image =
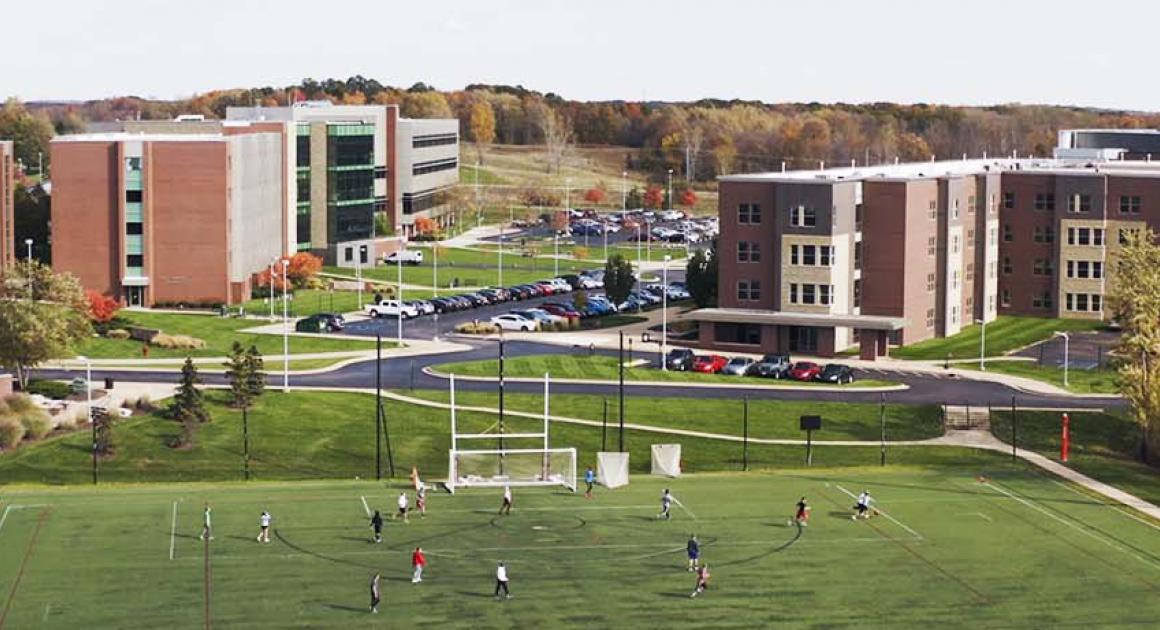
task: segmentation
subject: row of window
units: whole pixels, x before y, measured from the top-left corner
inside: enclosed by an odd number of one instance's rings
[[[1075,278],[1088,279],[1086,278],[1098,279],[1103,277],[1103,262],[1099,261],[1073,260],[1068,260],[1066,263],[1066,274],[1068,278]]]
[[[458,158],[447,158],[415,163],[413,166],[412,171],[415,176],[457,168],[458,164]]]
[[[1104,239],[1105,231],[1103,228],[1069,227],[1067,231],[1067,244],[1084,246],[1089,245],[1100,246],[1104,245]]]
[[[1090,212],[1092,208],[1092,199],[1090,194],[1079,193],[1067,196],[1068,203],[1067,212],[1072,213]],[[1118,205],[1120,214],[1139,214],[1142,210],[1142,197],[1135,195],[1120,195]],[[1044,211],[1054,211],[1056,207],[1055,193],[1036,193],[1034,200],[1034,209]],[[1016,204],[1015,192],[1004,192],[1004,208],[1014,209]]]
[[[1065,296],[1065,310],[1079,312],[1098,312],[1102,310],[1102,296],[1098,294],[1072,293],[1067,293]]]
[[[833,265],[835,259],[833,246],[804,245],[790,244],[790,265],[818,266],[829,266]]]
[[[817,227],[817,209],[804,206],[790,207],[790,225],[796,227]],[[761,204],[738,204],[738,224],[761,224]]]
[[[760,300],[761,287],[759,281],[755,280],[740,280],[737,284],[737,299],[740,301],[755,301]]]
[[[1054,305],[1053,294],[1050,292],[1037,292],[1031,295],[1031,302],[1032,308],[1041,309],[1051,309]],[[1012,293],[1010,289],[1003,289],[1000,295],[1000,299],[1002,307],[1012,307]]]
[[[820,305],[831,305],[834,293],[833,285],[824,285],[791,283],[789,286],[789,300],[791,304]]]
[[[412,141],[413,148],[418,148],[456,144],[458,143],[458,133],[452,133],[423,135],[415,136]]]
[[[737,245],[737,262],[760,262],[760,244],[755,242],[740,241]]]

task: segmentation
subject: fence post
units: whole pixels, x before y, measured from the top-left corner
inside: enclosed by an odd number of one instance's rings
[[[602,400],[603,404],[602,421],[601,444],[601,450],[602,452],[606,451],[606,438],[608,414],[608,402],[606,396]]]
[[[748,471],[748,433],[749,411],[749,397],[747,395],[743,397],[743,471]]]
[[[1012,395],[1011,410],[1011,433],[1012,455],[1012,460],[1014,463],[1017,459],[1017,414],[1016,397]]]
[[[885,467],[886,461],[886,431],[885,402],[885,393],[880,393],[880,425],[881,431],[880,454],[880,465]]]

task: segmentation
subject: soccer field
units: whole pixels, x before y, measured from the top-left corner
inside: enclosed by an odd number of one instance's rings
[[[690,622],[706,627],[786,627],[868,625],[875,627],[1076,627],[1154,626],[1160,615],[1160,526],[1033,471],[997,460],[990,470],[954,471],[912,468],[853,468],[781,473],[705,474],[670,480],[635,475],[627,488],[598,491],[594,500],[555,489],[515,489],[515,511],[498,517],[499,490],[430,493],[427,518],[386,524],[383,545],[372,544],[364,505],[390,515],[400,487],[359,481],[240,484],[179,484],[86,488],[6,488],[0,496],[0,627],[186,628],[205,625],[206,546],[198,540],[203,501],[212,502],[215,539],[208,549],[210,576],[209,616],[216,627],[352,627],[373,624],[395,627],[669,627]],[[686,570],[684,545],[696,532],[713,575],[709,591],[690,600],[694,579]],[[852,496],[865,488],[875,495],[880,516],[852,522]],[[508,564],[513,600],[497,601],[491,597],[497,560]],[[421,544],[430,560],[422,585],[410,584],[410,551]],[[381,614],[368,613],[368,579],[375,570],[384,574]],[[805,494],[814,509],[807,528],[787,525],[793,503]],[[681,503],[671,521],[657,521],[659,493],[669,486]],[[265,508],[275,517],[270,544],[256,543],[258,514]]]

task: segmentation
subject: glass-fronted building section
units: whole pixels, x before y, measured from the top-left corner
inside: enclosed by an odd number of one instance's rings
[[[296,215],[296,229],[297,249],[302,252],[311,249],[311,159],[310,124],[299,123],[296,127],[296,172],[297,192]]]
[[[127,303],[131,306],[141,306],[144,302],[143,285],[145,276],[144,269],[145,265],[144,260],[145,255],[142,171],[142,157],[125,157],[124,162],[124,201],[125,215],[124,234],[125,254],[123,282],[125,286],[125,295]]]
[[[374,186],[375,176],[374,141],[374,125],[362,123],[332,123],[327,125],[327,197],[328,222],[327,228],[331,242],[341,242],[372,237],[375,202]]]

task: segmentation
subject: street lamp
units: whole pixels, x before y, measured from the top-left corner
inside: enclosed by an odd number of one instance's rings
[[[667,279],[668,263],[671,259],[671,256],[666,254],[663,259],[664,263],[662,270],[662,329],[661,352],[661,358],[663,369],[667,371],[667,362],[665,359],[667,352],[667,306],[668,284]]]
[[[627,171],[622,171],[622,220],[626,212],[627,188]]]
[[[559,277],[559,231],[557,230],[554,235],[554,273],[555,277]]]
[[[641,231],[641,225],[643,221],[643,216],[639,216],[637,222],[636,226],[637,248],[637,266],[638,272],[643,272],[642,261]]]
[[[362,310],[364,305],[362,297],[363,291],[363,284],[361,270],[362,260],[367,251],[367,247],[365,244],[359,246],[355,261],[357,290],[357,297],[358,309]]]
[[[91,381],[92,377],[91,362],[86,356],[78,356],[77,360],[84,362],[86,370],[87,417],[91,426],[92,475],[94,486],[97,482],[97,432],[92,409],[92,390]]]
[[[503,287],[503,256],[504,234],[504,227],[501,222],[499,236],[499,243],[497,263],[498,274],[497,285]]]
[[[288,333],[289,333],[287,277],[288,273],[289,260],[283,259],[281,262],[283,287],[282,296],[283,326],[283,393],[289,393],[288,375],[289,369]]]
[[[269,265],[268,299],[270,311],[270,321],[275,321],[275,316],[274,306],[275,300],[274,288],[275,274],[275,263],[276,265],[280,257],[274,256]]]
[[[32,253],[33,239],[27,237],[24,242],[27,247],[27,256],[26,260],[28,268],[28,280],[29,300],[33,300],[33,276]]]
[[[984,319],[975,319],[975,323],[981,325],[981,335],[980,348],[979,367],[980,371],[986,371],[985,362],[986,320]]]
[[[672,211],[672,180],[673,170],[668,168],[667,175],[667,202],[668,210]]]
[[[1068,386],[1069,340],[1069,333],[1056,331],[1053,336],[1063,337],[1064,341],[1063,377],[1063,384],[1066,389]]]
[[[403,256],[400,254],[397,258],[397,286],[396,297],[398,301],[397,320],[397,336],[398,346],[402,348],[403,328],[403,262]],[[399,229],[400,237],[400,243],[404,250],[406,247],[406,232]]]

